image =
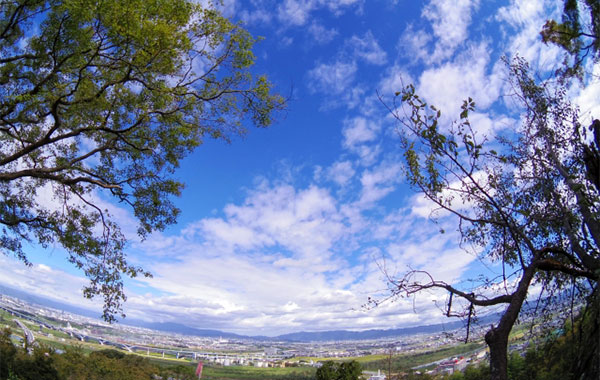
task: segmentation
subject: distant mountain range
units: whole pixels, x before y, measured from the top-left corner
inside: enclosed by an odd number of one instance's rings
[[[266,337],[251,337],[217,330],[207,329],[199,329],[187,326],[182,324],[171,322],[160,323],[154,322],[134,321],[127,319],[127,324],[133,325],[159,331],[175,333],[185,335],[190,335],[204,337],[235,339],[249,339],[247,338],[270,339]]]
[[[451,330],[463,327],[463,322],[454,320],[448,323],[397,329],[376,329],[361,331],[337,330],[332,331],[310,332],[298,332],[280,335],[275,337],[257,336],[247,336],[215,330],[199,329],[176,323],[148,323],[144,322],[128,323],[138,326],[160,331],[172,332],[185,335],[190,335],[206,337],[218,337],[230,339],[250,339],[270,341],[318,342],[329,341],[369,340],[405,336],[423,333],[434,333]]]
[[[338,341],[361,340],[368,340],[389,338],[426,333],[434,333],[452,330],[463,327],[463,321],[452,320],[448,323],[395,329],[374,329],[362,331],[356,331],[340,330],[316,332],[300,332],[281,335],[276,338],[282,340],[302,342],[317,341]]]
[[[195,336],[234,339],[250,339],[270,341],[279,340],[301,342],[368,340],[398,337],[424,333],[434,333],[452,330],[463,327],[463,321],[451,320],[447,323],[396,329],[376,329],[360,331],[339,330],[315,332],[298,332],[280,335],[275,337],[257,336],[246,336],[217,330],[193,328],[182,324],[170,322],[162,323],[152,323],[128,318],[125,324],[161,331]],[[77,307],[28,293],[23,291],[0,285],[0,293],[32,303],[68,312],[93,318],[99,318],[99,313],[85,308]],[[483,317],[489,321],[497,319],[498,315]],[[479,322],[484,322],[482,317]]]

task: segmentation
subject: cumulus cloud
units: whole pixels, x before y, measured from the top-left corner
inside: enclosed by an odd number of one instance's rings
[[[314,1],[305,1],[289,0],[285,0],[278,8],[278,18],[282,21],[290,23],[293,25],[304,25],[309,16],[309,13],[316,5]]]
[[[372,255],[367,254],[369,245],[402,244],[397,231],[415,230],[414,222],[400,216],[386,219],[388,231],[395,229],[396,233],[374,234],[381,224],[362,214],[372,208],[398,184],[400,168],[396,162],[386,162],[363,172],[356,178],[354,164],[347,160],[338,162],[324,171],[340,184],[358,180],[362,188],[355,201],[337,199],[325,188],[312,185],[305,188],[296,188],[288,184],[261,182],[250,191],[243,202],[225,205],[222,215],[201,219],[189,225],[178,234],[156,234],[137,247],[147,257],[157,252],[168,252],[168,260],[162,260],[160,254],[144,265],[154,273],[154,278],[128,280],[128,300],[124,309],[130,318],[158,321],[184,320],[186,324],[197,327],[214,328],[248,334],[266,333],[272,335],[300,329],[325,330],[335,328],[384,328],[400,323],[422,324],[424,316],[433,316],[432,304],[427,298],[418,301],[419,314],[415,314],[412,302],[400,301],[392,306],[387,305],[367,313],[359,310],[367,297],[381,290],[383,286],[382,274]],[[3,282],[10,285],[21,284],[32,292],[41,282],[49,293],[58,292],[65,295],[65,302],[80,304],[80,295],[72,289],[82,286],[86,280],[76,276],[70,276],[44,265],[36,265],[30,272],[17,270],[2,262]],[[402,261],[414,256],[411,248],[396,255]],[[460,274],[464,268],[455,261],[446,266]],[[408,315],[400,322],[392,311],[404,310]],[[365,136],[352,141],[370,141]],[[431,251],[439,247],[431,243]]]
[[[416,83],[408,71],[407,71],[402,67],[398,65],[394,65],[388,68],[387,68],[378,84],[378,90],[382,95],[384,97],[390,96],[395,93],[402,90],[407,85]]]
[[[249,10],[247,9],[242,9],[240,12],[240,17],[245,23],[250,24],[258,23],[265,24],[270,24],[273,18],[273,14],[269,11],[265,9],[260,8],[258,9]]]
[[[321,105],[322,110],[342,106],[348,109],[360,108],[363,112],[368,113],[370,95],[366,93],[370,85],[364,83],[358,73],[363,73],[365,64],[381,66],[387,62],[387,53],[383,50],[371,31],[367,31],[363,36],[354,35],[343,42],[329,62],[318,62],[315,67],[307,72],[307,88],[313,93],[319,93],[327,95]],[[329,40],[328,32],[323,35]]]

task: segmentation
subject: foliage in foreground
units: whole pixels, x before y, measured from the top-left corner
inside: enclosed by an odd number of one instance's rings
[[[327,361],[323,363],[322,367],[319,368],[316,373],[316,380],[358,380],[362,373],[362,367],[357,361],[353,360],[351,361],[337,362],[331,361]]]
[[[126,355],[118,351],[109,349],[93,352],[87,356],[81,349],[69,347],[64,354],[59,354],[49,347],[40,346],[35,348],[30,355],[25,349],[14,346],[10,339],[11,331],[6,328],[0,335],[0,380],[121,380],[126,379],[130,380],[155,379],[155,375],[165,378],[172,376],[182,380],[194,379],[193,368],[167,367],[161,368],[147,359],[134,355]]]
[[[145,380],[150,380],[174,378],[180,380],[188,380],[195,379],[195,363],[174,365],[111,349],[96,351],[87,354],[81,347],[68,347],[64,353],[58,354],[53,348],[41,345],[35,347],[30,356],[24,348],[16,347],[11,340],[11,330],[6,329],[0,333],[0,380]],[[237,380],[250,379],[290,380],[313,380],[315,372],[313,368],[278,368],[230,367],[213,367],[205,366],[202,378],[207,380],[214,379],[233,379]]]
[[[171,199],[180,194],[184,185],[173,176],[180,162],[206,139],[226,139],[245,132],[247,126],[266,127],[272,123],[273,114],[284,106],[283,98],[271,92],[271,85],[265,76],[255,76],[250,69],[254,62],[253,39],[247,31],[220,14],[218,10],[191,0],[120,1],[74,0],[20,0],[0,2],[0,200],[0,253],[14,256],[29,265],[23,243],[32,243],[47,247],[57,243],[67,251],[67,260],[81,270],[91,282],[83,290],[87,298],[104,297],[104,318],[109,321],[122,314],[122,303],[125,299],[122,276],[151,275],[143,269],[129,264],[124,251],[128,240],[106,199],[115,200],[131,211],[138,223],[137,233],[142,238],[175,222],[179,211]]]

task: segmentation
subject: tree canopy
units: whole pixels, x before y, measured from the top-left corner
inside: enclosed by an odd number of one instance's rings
[[[541,32],[542,40],[546,43],[550,43],[559,46],[564,50],[565,54],[564,64],[559,70],[559,74],[566,77],[576,76],[582,78],[584,71],[583,65],[586,59],[590,57],[597,61],[600,56],[600,15],[600,1],[596,0],[564,0],[563,13],[561,23],[554,20],[548,20],[545,24]]]
[[[572,76],[586,82],[586,65],[597,62],[600,52],[600,2],[593,0],[564,0],[562,23],[548,19],[541,32],[542,41],[560,46],[566,55],[563,65],[557,72],[558,80],[538,81],[525,61],[519,58],[507,63],[514,96],[522,108],[521,123],[512,130],[493,136],[484,136],[469,122],[469,114],[475,110],[475,101],[470,98],[464,102],[458,121],[442,126],[441,111],[421,99],[411,84],[395,94],[401,100],[389,109],[398,121],[408,180],[412,186],[429,200],[436,211],[457,217],[462,245],[472,247],[482,258],[502,264],[501,277],[483,277],[473,289],[436,280],[425,271],[413,270],[391,280],[392,296],[407,296],[429,289],[440,289],[449,292],[446,315],[467,318],[467,332],[479,308],[500,305],[506,306],[500,318],[484,336],[489,349],[492,379],[507,379],[507,347],[509,333],[519,317],[533,285],[540,285],[541,292],[536,299],[549,305],[568,291],[573,300],[577,297],[592,308],[597,307],[600,268],[600,120],[584,121],[569,96]],[[578,374],[584,378],[598,378],[597,364],[576,364]],[[596,343],[587,348],[596,354],[600,350]],[[456,296],[467,303],[452,302]],[[566,304],[558,302],[554,306],[560,308]],[[593,335],[600,337],[596,327]]]
[[[130,1],[64,0],[13,0],[0,3],[0,193],[0,250],[29,264],[23,243],[30,242],[44,246],[59,244],[68,252],[68,260],[83,271],[90,281],[84,290],[85,297],[104,296],[104,319],[111,321],[121,312],[124,299],[122,276],[151,275],[141,268],[128,264],[125,253],[126,237],[106,206],[106,199],[114,199],[130,208],[139,222],[137,232],[141,238],[174,222],[179,212],[170,198],[181,193],[183,185],[172,177],[180,161],[206,138],[226,139],[245,130],[247,124],[263,127],[271,124],[274,112],[283,108],[284,100],[273,92],[266,77],[253,75],[250,70],[254,60],[252,49],[254,40],[245,29],[224,17],[213,7],[204,7],[192,0],[134,0]]]
[[[65,347],[64,352],[60,354],[51,347],[39,345],[29,354],[27,350],[15,346],[11,340],[11,329],[4,329],[0,334],[0,379],[11,379],[34,380],[44,379],[53,380],[91,380],[95,379],[110,380],[143,380],[175,378],[183,380],[195,379],[193,366],[175,365],[158,365],[147,358],[132,354],[126,354],[113,349],[107,349],[96,351],[86,354],[81,347]]]
[[[408,180],[413,187],[432,202],[432,207],[457,217],[462,244],[472,247],[481,257],[502,264],[502,277],[481,278],[477,287],[467,289],[435,279],[425,271],[411,270],[403,276],[391,280],[393,295],[406,296],[428,289],[442,289],[450,293],[446,312],[448,316],[464,317],[470,322],[476,315],[478,307],[505,305],[501,318],[484,336],[490,348],[492,379],[506,379],[508,335],[518,318],[531,286],[539,284],[547,296],[557,295],[565,289],[576,289],[579,295],[595,294],[600,273],[600,238],[599,229],[600,185],[598,173],[600,138],[600,123],[596,119],[589,127],[581,123],[576,105],[571,104],[566,86],[546,86],[535,81],[526,62],[516,58],[510,65],[510,78],[525,115],[522,125],[491,140],[477,132],[468,119],[475,106],[473,99],[465,100],[459,119],[448,126],[440,122],[441,112],[423,101],[410,85],[398,93],[402,103],[392,111],[399,122]],[[452,295],[467,300],[462,310],[459,302],[452,303]]]
[[[521,107],[521,122],[515,128],[493,136],[484,136],[470,123],[469,116],[475,109],[475,101],[469,97],[464,103],[458,120],[444,125],[440,110],[426,103],[410,85],[395,94],[397,99],[390,109],[398,124],[409,183],[430,201],[434,210],[457,217],[462,246],[470,247],[486,260],[501,263],[501,277],[482,277],[475,288],[466,288],[434,279],[427,271],[411,270],[402,276],[391,279],[392,296],[408,296],[427,289],[440,289],[449,293],[446,315],[467,318],[468,327],[480,308],[503,304],[505,308],[498,323],[492,326],[485,336],[490,352],[491,375],[495,379],[506,379],[508,335],[521,313],[533,285],[539,285],[542,290],[537,299],[549,305],[567,290],[574,297],[589,297],[585,303],[596,304],[600,266],[600,120],[583,120],[570,97],[571,77],[584,78],[586,64],[597,62],[600,2],[565,0],[563,23],[549,20],[542,31],[543,41],[561,46],[567,56],[556,80],[539,81],[524,60],[518,57],[508,63],[509,79],[516,101]],[[466,303],[453,302],[453,296]]]
[[[362,369],[360,363],[354,360],[350,361],[339,362],[329,361],[325,361],[321,367],[317,369],[316,376],[316,380],[358,380],[362,373]]]

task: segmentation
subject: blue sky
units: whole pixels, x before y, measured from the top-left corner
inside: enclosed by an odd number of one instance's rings
[[[183,162],[177,176],[187,184],[183,194],[175,203],[183,210],[178,223],[140,243],[135,237],[135,221],[130,211],[100,197],[129,236],[128,260],[152,271],[154,279],[127,280],[127,316],[157,322],[175,321],[195,327],[217,329],[239,333],[269,335],[304,330],[394,328],[442,322],[446,294],[431,292],[366,311],[361,308],[369,296],[384,296],[386,285],[383,267],[392,275],[411,269],[427,269],[438,279],[459,284],[484,272],[492,273],[498,269],[459,247],[455,220],[442,216],[436,226],[430,219],[431,206],[405,184],[395,123],[376,95],[391,101],[394,92],[411,82],[430,103],[442,110],[445,124],[457,118],[463,99],[471,96],[479,106],[470,120],[479,133],[489,135],[518,126],[519,112],[510,101],[502,55],[522,55],[542,74],[550,72],[563,59],[557,49],[543,45],[538,35],[546,18],[557,17],[561,1],[441,0],[412,1],[404,0],[226,0],[222,11],[229,17],[244,22],[251,34],[265,38],[256,45],[256,73],[267,73],[279,92],[290,97],[288,108],[269,129],[249,129],[247,136],[233,138],[232,144],[209,140]],[[27,268],[10,257],[0,256],[0,283],[86,307],[98,307],[98,303],[85,300],[80,296],[85,279],[66,263],[60,247],[46,250],[29,247],[33,267]],[[596,81],[572,92],[585,118],[600,114],[597,101],[600,89]]]

